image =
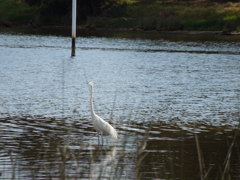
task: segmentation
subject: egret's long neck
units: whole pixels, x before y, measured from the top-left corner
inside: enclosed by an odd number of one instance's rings
[[[90,86],[90,104],[91,114],[92,116],[95,115],[93,101],[93,88],[94,87]]]

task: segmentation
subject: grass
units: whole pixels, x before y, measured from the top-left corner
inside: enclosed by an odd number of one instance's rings
[[[92,26],[99,27],[99,23],[93,23],[93,18],[95,22],[103,21],[101,23],[101,27],[106,26],[104,27],[119,28],[119,27],[126,28],[139,28],[145,30],[171,31],[172,30],[194,30],[217,31],[240,31],[240,3],[213,3],[202,1],[175,1],[153,0],[152,1],[140,0],[132,1],[134,0],[125,0],[119,1],[119,6],[116,6],[108,12],[120,12],[113,18],[108,15],[104,20],[100,17],[92,17],[88,23]],[[125,21],[120,19],[124,17]],[[112,23],[113,20],[116,23]]]
[[[33,19],[34,15],[37,9],[33,7],[28,6],[26,3],[17,3],[13,1],[7,0],[1,0],[0,3],[0,25],[2,24],[6,25],[17,24],[27,24],[34,20]]]
[[[113,6],[106,8],[100,16],[88,17],[85,23],[86,27],[93,28],[120,28],[148,30],[167,31],[186,30],[193,31],[191,30],[200,31],[223,31],[227,32],[236,31],[240,32],[240,2],[230,3],[231,2],[221,3],[215,3],[207,1],[200,1],[194,0],[190,1],[162,0],[118,0]],[[21,3],[17,3],[11,0],[0,0],[0,25],[11,26],[9,25],[36,24],[47,25],[51,24],[60,25],[69,21],[64,15],[52,14],[51,16],[43,13],[39,13],[39,8],[32,6],[31,7],[22,1]]]

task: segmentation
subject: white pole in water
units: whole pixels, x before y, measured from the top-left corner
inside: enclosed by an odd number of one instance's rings
[[[77,3],[76,0],[72,0],[72,51],[71,56],[75,56],[75,49],[76,45],[75,47],[76,35],[76,7]]]

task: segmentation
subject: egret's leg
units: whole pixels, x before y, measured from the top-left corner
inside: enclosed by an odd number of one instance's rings
[[[98,145],[100,145],[99,133],[97,133],[98,135]]]
[[[102,141],[102,147],[103,145],[103,135],[101,135]]]

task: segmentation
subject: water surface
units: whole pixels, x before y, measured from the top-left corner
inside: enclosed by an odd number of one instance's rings
[[[206,171],[210,172],[209,177],[213,179],[219,179],[222,175],[225,160],[229,149],[231,150],[230,168],[229,174],[234,180],[240,177],[239,150],[239,136],[234,135],[238,132],[240,105],[239,97],[240,77],[239,43],[222,41],[177,41],[162,39],[155,39],[99,37],[78,37],[77,42],[77,57],[70,58],[70,39],[66,37],[54,36],[0,34],[0,130],[1,134],[0,143],[0,179],[74,179],[78,178],[95,179],[99,177],[109,179],[200,179],[199,157],[197,153],[197,145],[199,140]],[[96,113],[115,126],[119,133],[119,138],[116,142],[106,137],[104,146],[99,146],[96,134],[91,124],[89,109],[89,91],[87,85],[88,81],[94,81],[94,96]]]

